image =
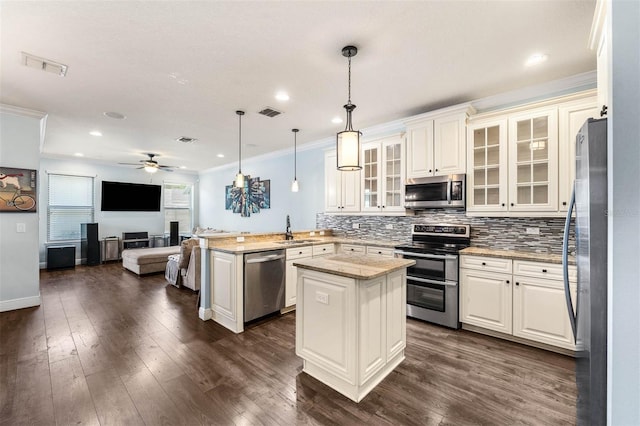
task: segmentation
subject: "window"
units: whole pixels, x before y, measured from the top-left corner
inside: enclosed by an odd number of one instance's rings
[[[175,221],[179,222],[179,233],[190,234],[192,230],[192,190],[193,186],[191,184],[177,183],[164,183],[163,187],[164,197],[164,208],[165,222],[164,229],[167,234],[170,230],[170,222]]]
[[[80,239],[80,223],[94,223],[94,177],[55,174],[48,174],[48,208],[47,215],[48,241],[75,240]]]

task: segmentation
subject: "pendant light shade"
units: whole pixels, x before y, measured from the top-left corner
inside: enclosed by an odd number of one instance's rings
[[[348,102],[344,107],[347,113],[347,117],[345,130],[337,134],[337,141],[336,145],[337,155],[337,169],[343,171],[356,171],[362,169],[360,162],[360,155],[361,147],[360,140],[361,132],[357,130],[353,130],[352,119],[352,112],[357,106],[351,103],[351,58],[357,54],[357,48],[353,46],[347,46],[342,49],[342,55],[348,58]]]
[[[239,118],[239,141],[238,145],[239,149],[239,169],[234,181],[234,185],[236,188],[240,188],[244,187],[244,175],[242,174],[241,167],[241,119],[244,114],[244,111],[235,111]]]
[[[299,129],[291,129],[294,134],[294,179],[291,186],[291,191],[294,192],[298,192],[299,190],[299,184],[297,180],[297,132],[299,132]]]

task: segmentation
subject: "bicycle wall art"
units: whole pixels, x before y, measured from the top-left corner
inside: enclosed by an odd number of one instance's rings
[[[9,212],[37,212],[37,170],[13,168],[0,166],[0,213]]]

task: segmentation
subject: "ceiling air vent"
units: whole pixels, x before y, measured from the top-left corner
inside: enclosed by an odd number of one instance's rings
[[[266,107],[262,110],[258,113],[272,118],[281,114],[281,112],[269,107]]]
[[[68,66],[54,61],[38,57],[34,55],[25,52],[21,52],[22,59],[21,63],[26,66],[48,72],[58,75],[62,77],[66,76]]]
[[[177,142],[186,143],[192,143],[198,140],[197,138],[194,138],[182,136],[175,139]]]

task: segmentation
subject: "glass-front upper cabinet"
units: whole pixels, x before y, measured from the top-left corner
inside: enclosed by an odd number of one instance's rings
[[[558,171],[557,161],[558,151],[557,141],[558,137],[557,108],[549,108],[530,111],[525,114],[509,116],[509,211],[557,211]]]
[[[467,162],[468,166],[467,181],[467,211],[508,211],[506,190],[507,184],[507,119],[496,120],[472,123],[468,127],[468,135],[469,145]]]
[[[362,196],[361,205],[362,211],[377,212],[404,212],[403,202],[404,188],[403,184],[404,168],[404,137],[397,135],[369,142],[363,144]]]

